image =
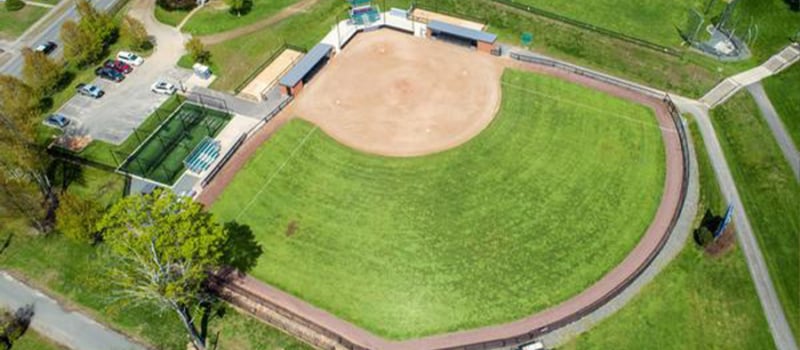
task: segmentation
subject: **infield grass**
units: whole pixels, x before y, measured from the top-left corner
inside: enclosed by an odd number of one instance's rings
[[[651,109],[556,79],[518,71],[506,71],[503,77],[503,100],[499,114],[487,129],[463,146],[433,155],[410,158],[389,158],[360,153],[341,145],[307,122],[292,120],[263,145],[238,174],[211,210],[225,221],[234,220],[250,226],[265,251],[251,274],[375,333],[396,340],[493,324],[522,318],[571,297],[588,287],[621,261],[637,243],[653,219],[664,185],[665,158],[660,129]]]

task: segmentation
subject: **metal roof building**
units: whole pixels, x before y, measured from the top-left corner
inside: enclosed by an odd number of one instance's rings
[[[430,20],[427,25],[428,30],[435,32],[439,32],[465,39],[488,43],[494,43],[498,37],[495,34],[463,27],[439,21],[435,20]]]
[[[323,58],[328,56],[332,50],[333,46],[321,43],[316,45],[293,67],[280,79],[279,84],[288,87],[293,87],[303,80],[307,74],[311,72]]]

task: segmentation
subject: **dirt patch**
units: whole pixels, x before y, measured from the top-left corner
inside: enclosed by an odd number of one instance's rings
[[[735,234],[735,226],[732,222],[719,237],[714,241],[706,246],[705,249],[706,253],[714,257],[719,257],[724,255],[728,252],[732,250],[735,245],[736,241]]]
[[[317,125],[336,140],[348,146],[365,152],[388,156],[418,156],[446,150],[464,143],[485,129],[492,120],[499,106],[501,96],[500,83],[503,65],[500,60],[462,47],[419,38],[389,30],[360,34],[306,86],[294,103],[291,112],[298,117],[306,119]]]
[[[294,235],[298,229],[299,227],[297,221],[293,220],[288,224],[285,235],[286,234],[287,237],[290,237]]]

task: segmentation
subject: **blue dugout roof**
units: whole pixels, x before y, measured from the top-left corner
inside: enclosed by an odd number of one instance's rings
[[[427,26],[429,30],[446,33],[450,35],[456,36],[467,39],[490,43],[495,43],[497,36],[494,34],[486,32],[467,28],[451,24],[435,20],[430,20]]]
[[[331,45],[321,43],[316,45],[293,67],[280,79],[279,83],[284,86],[293,87],[305,77],[320,61],[324,57],[328,55],[333,48]]]

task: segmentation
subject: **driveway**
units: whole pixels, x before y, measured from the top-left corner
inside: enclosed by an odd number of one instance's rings
[[[119,145],[165,100],[167,96],[153,94],[149,88],[156,80],[163,79],[178,86],[180,81],[185,81],[193,74],[189,70],[178,68],[175,64],[184,53],[184,36],[174,28],[159,23],[153,16],[155,2],[146,0],[133,0],[129,15],[142,21],[155,44],[154,52],[122,82],[114,83],[99,79],[93,82],[106,91],[105,96],[96,100],[77,94],[58,111],[74,120],[76,125],[81,128],[95,139]]]

